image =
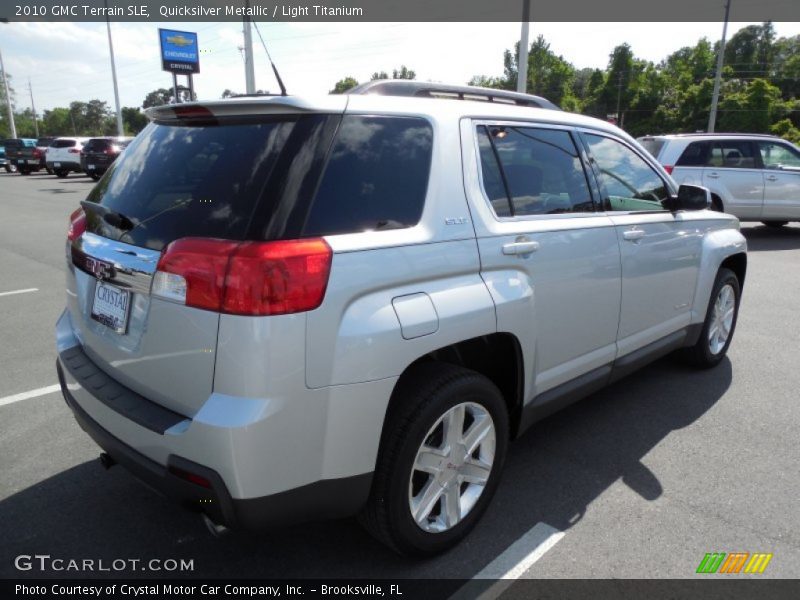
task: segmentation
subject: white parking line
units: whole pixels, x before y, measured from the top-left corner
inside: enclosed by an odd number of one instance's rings
[[[493,600],[498,597],[519,578],[550,549],[564,537],[565,533],[546,524],[539,522],[531,529],[491,562],[453,595],[449,600],[464,600],[477,597],[478,600]],[[492,585],[484,590],[485,583],[480,580],[496,580]]]
[[[38,288],[31,288],[27,289],[23,289],[5,292],[0,292],[0,297],[5,296],[20,294],[34,292],[38,291]]]
[[[15,402],[40,396],[52,393],[60,390],[60,385],[57,384],[49,386],[5,397],[6,398],[0,398],[0,406],[10,404]]]

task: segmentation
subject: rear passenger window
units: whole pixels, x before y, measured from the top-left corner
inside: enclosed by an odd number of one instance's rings
[[[303,231],[305,236],[315,236],[412,227],[418,223],[421,217],[428,185],[432,151],[432,127],[422,118],[399,117],[344,116]]]
[[[746,141],[739,141],[734,140],[730,141],[714,142],[707,166],[722,168],[746,168],[750,169],[757,168],[753,143]]]
[[[586,176],[575,144],[568,131],[530,127],[482,126],[477,129],[483,186],[485,192],[497,216],[504,217],[593,211],[594,207]]]

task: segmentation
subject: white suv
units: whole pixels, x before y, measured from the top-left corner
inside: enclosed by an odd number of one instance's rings
[[[56,326],[57,368],[64,396],[79,423],[104,451],[103,464],[120,463],[144,481],[223,527],[245,528],[357,514],[373,534],[403,554],[431,554],[451,547],[474,527],[496,490],[509,442],[536,421],[674,350],[708,368],[722,361],[733,335],[747,263],[746,244],[735,217],[710,211],[707,189],[676,185],[652,157],[624,132],[604,121],[537,106],[537,98],[479,88],[446,88],[439,98],[437,84],[378,82],[344,95],[315,98],[251,97],[148,109],[151,120],[72,215],[66,246],[67,306]]]
[[[703,185],[711,191],[714,209],[734,214],[742,221],[761,221],[770,226],[781,226],[790,221],[800,221],[800,149],[789,142],[774,136],[751,134],[677,134],[671,135],[639,137],[638,141],[661,163],[677,182]]]
[[[68,176],[70,172],[83,172],[81,165],[81,152],[83,144],[87,142],[89,138],[81,137],[59,137],[52,141],[46,152],[46,167],[59,177],[64,178]]]

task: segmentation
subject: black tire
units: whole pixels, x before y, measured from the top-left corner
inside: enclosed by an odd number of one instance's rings
[[[48,167],[47,166],[46,171],[47,173],[51,175],[55,174],[54,173],[53,169],[52,169]]]
[[[778,228],[782,227],[787,224],[788,224],[788,221],[764,221],[762,222],[765,226],[773,228]]]
[[[449,364],[432,362],[418,365],[402,377],[393,396],[393,408],[387,415],[369,501],[359,518],[363,526],[375,537],[402,555],[425,556],[440,553],[454,546],[471,531],[486,509],[498,485],[507,450],[509,429],[507,408],[501,393],[491,381],[479,373]],[[476,405],[490,415],[495,435],[494,457],[485,486],[472,507],[461,520],[446,530],[434,533],[424,530],[412,516],[409,493],[415,483],[413,465],[421,445],[432,437],[431,430],[448,410],[464,402]],[[445,500],[443,495],[434,506],[441,512]],[[463,493],[465,483],[455,483],[459,494]],[[448,463],[446,469],[457,469],[446,459]],[[467,433],[472,424],[465,419]]]
[[[97,181],[100,179],[101,175],[94,172],[90,173],[89,172],[89,177],[95,181]]]
[[[64,169],[58,169],[54,170],[55,175],[60,178],[65,178],[69,175],[69,171]]]
[[[18,173],[21,175],[28,175],[31,173],[30,169],[22,167],[20,168],[18,168]]]
[[[727,352],[733,337],[738,317],[738,313],[741,295],[740,283],[735,273],[729,269],[721,268],[717,274],[708,305],[706,316],[700,336],[697,342],[693,347],[684,349],[683,357],[691,364],[700,368],[712,368],[721,362]],[[712,351],[709,334],[715,320],[715,305],[721,290],[725,285],[730,285],[734,293],[733,318],[726,341],[722,347],[716,352]]]
[[[6,163],[5,168],[6,172],[9,173],[13,173],[17,171],[17,167],[16,166],[9,163]]]

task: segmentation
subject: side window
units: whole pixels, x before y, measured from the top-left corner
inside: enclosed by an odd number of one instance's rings
[[[677,161],[675,166],[692,167],[701,167],[707,165],[710,158],[712,142],[691,142],[686,148]]]
[[[761,157],[764,167],[768,169],[779,169],[783,167],[800,168],[800,153],[793,149],[785,145],[772,142],[758,142]]]
[[[627,146],[613,139],[593,134],[584,134],[601,181],[605,189],[604,206],[606,210],[617,211],[656,211],[665,210],[660,202],[669,196],[669,191],[665,183],[654,169],[642,158]]]
[[[484,190],[498,216],[519,216],[593,211],[594,207],[589,187],[578,150],[569,132],[561,130],[526,127],[494,126],[479,126],[477,130]]]
[[[332,150],[303,230],[305,236],[315,236],[412,227],[418,223],[423,209],[431,165],[433,132],[429,123],[422,118],[397,117],[345,116],[335,139]]]
[[[757,167],[752,143],[742,140],[731,140],[727,141],[718,141],[713,144],[711,155],[707,164],[709,166],[721,168],[745,168],[752,169]]]

